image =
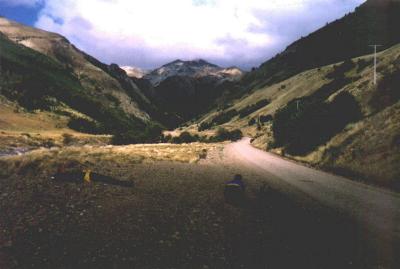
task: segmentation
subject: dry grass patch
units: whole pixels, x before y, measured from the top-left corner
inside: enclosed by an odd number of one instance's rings
[[[60,165],[64,165],[71,169],[77,169],[90,168],[95,171],[102,172],[109,174],[118,173],[119,168],[141,163],[160,161],[166,161],[186,163],[195,163],[207,157],[208,152],[222,148],[223,144],[211,144],[194,143],[181,145],[169,144],[146,144],[123,146],[95,146],[91,145],[81,146],[74,146],[58,148],[44,149],[38,149],[20,156],[4,157],[0,159],[0,168],[2,176],[8,176],[14,174],[43,173],[47,175],[51,173],[55,173]]]

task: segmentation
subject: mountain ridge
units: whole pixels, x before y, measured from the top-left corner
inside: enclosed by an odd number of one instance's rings
[[[170,77],[175,76],[184,76],[198,78],[208,76],[212,76],[222,80],[222,79],[234,81],[240,80],[244,73],[243,71],[236,67],[222,68],[217,65],[210,63],[205,60],[201,59],[185,61],[178,59],[166,64],[165,64],[160,67],[155,69],[148,74],[143,77],[151,82],[153,86],[158,86],[161,82]]]
[[[303,71],[314,68],[331,64],[352,58],[368,54],[372,52],[370,45],[377,44],[383,45],[380,50],[386,49],[400,42],[400,34],[397,28],[400,23],[400,0],[386,0],[382,1],[374,0],[368,0],[358,7],[352,12],[294,42],[281,52],[263,63],[252,71],[246,74],[242,81],[243,87],[243,93],[252,90],[284,80]]]

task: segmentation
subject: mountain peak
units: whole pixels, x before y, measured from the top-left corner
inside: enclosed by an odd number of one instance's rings
[[[214,77],[221,79],[236,79],[242,73],[238,68],[239,72],[226,72],[227,69],[222,68],[217,65],[210,63],[203,59],[199,59],[189,60],[185,61],[180,59],[178,59],[169,63],[168,63],[146,75],[144,78],[147,79],[155,86],[159,85],[163,81],[168,78],[174,76],[182,76],[198,78],[203,77],[209,76]]]
[[[179,65],[194,66],[209,66],[218,67],[217,65],[209,63],[209,62],[203,59],[185,60],[178,59],[164,65],[163,66]]]

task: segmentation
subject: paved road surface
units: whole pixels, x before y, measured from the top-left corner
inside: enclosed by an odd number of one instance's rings
[[[288,192],[295,192],[299,195],[305,197],[309,196],[323,205],[333,208],[349,216],[357,221],[360,225],[360,229],[365,229],[367,236],[371,237],[378,248],[382,248],[384,255],[398,255],[394,253],[390,253],[397,249],[400,239],[400,194],[361,183],[303,166],[290,161],[285,160],[274,155],[255,148],[250,145],[250,139],[246,138],[238,142],[228,145],[225,150],[225,154],[233,158],[236,158],[241,164],[253,169],[257,174],[263,174],[268,182]]]

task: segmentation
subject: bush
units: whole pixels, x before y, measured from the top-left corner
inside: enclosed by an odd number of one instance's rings
[[[132,144],[143,143],[144,139],[144,138],[143,134],[137,131],[132,130],[130,131],[124,132],[113,135],[111,142],[113,145],[127,145]]]
[[[269,122],[273,120],[273,117],[270,115],[261,115],[259,119],[259,120],[261,123],[265,123]]]
[[[202,122],[198,127],[198,131],[200,132],[211,128],[212,126],[212,124],[208,122]]]
[[[231,141],[235,141],[240,140],[243,136],[242,132],[238,129],[232,130],[234,131],[229,131],[224,128],[220,127],[217,131],[215,136],[209,139],[213,142],[219,142],[231,140]]]
[[[372,60],[366,61],[368,60],[363,59],[359,59],[357,62],[357,73],[359,73],[363,70],[368,66],[372,64]]]
[[[348,123],[356,121],[361,117],[361,111],[359,105],[352,95],[346,92],[342,92],[335,98],[333,102],[329,104],[321,101],[316,101],[309,98],[304,98],[300,99],[301,105],[297,108],[297,100],[294,100],[285,107],[277,112],[274,118],[272,128],[276,147],[286,147],[287,151],[292,154],[302,155],[311,151],[320,145],[326,142],[332,137],[342,130]]]
[[[163,128],[158,124],[154,123],[150,123],[144,128],[146,129],[142,131],[136,130],[131,130],[124,132],[119,132],[113,135],[112,140],[112,144],[117,145],[123,145],[143,143],[151,143],[160,142],[162,139],[162,132]]]
[[[76,141],[75,137],[71,134],[67,133],[65,133],[62,135],[63,139],[63,144],[65,145],[69,145]]]
[[[352,69],[356,66],[354,62],[350,59],[347,59],[341,64],[337,66],[336,64],[333,68],[334,70],[326,75],[326,78],[331,79],[336,79],[344,76],[344,74]]]
[[[270,104],[270,101],[268,99],[265,99],[258,101],[256,104],[250,105],[246,107],[239,111],[239,117],[241,118],[245,117],[258,110],[264,107],[269,104]]]
[[[230,121],[231,119],[237,115],[238,115],[238,113],[237,111],[233,109],[226,112],[222,112],[217,115],[211,122],[211,125],[221,125],[225,123]]]
[[[237,141],[241,139],[242,137],[243,139],[243,132],[242,134],[241,130],[237,129],[234,130],[229,133],[229,139],[232,141]]]
[[[377,89],[374,92],[369,100],[369,104],[374,110],[379,111],[397,102],[400,98],[400,69],[390,74],[385,75],[383,79],[379,81]]]
[[[185,131],[186,132],[182,132],[179,137],[182,144],[183,143],[191,143],[199,140],[199,137],[197,136],[192,136],[189,132]]]
[[[101,134],[104,130],[101,125],[93,121],[83,118],[78,118],[74,117],[69,120],[67,126],[70,128],[79,132],[91,134]]]
[[[164,129],[160,124],[152,122],[150,122],[146,127],[143,135],[145,136],[144,142],[152,143],[161,141],[162,136],[162,132]]]
[[[249,120],[248,123],[249,126],[252,126],[256,124],[256,120],[257,119],[253,118]]]
[[[190,143],[201,141],[202,142],[208,142],[208,141],[205,137],[201,137],[198,135],[193,135],[186,131],[183,131],[179,136],[173,137],[170,135],[165,136],[163,139],[164,142],[173,143],[173,144]]]
[[[162,136],[162,142],[166,143],[170,143],[172,139],[172,136],[169,134],[165,136]]]

